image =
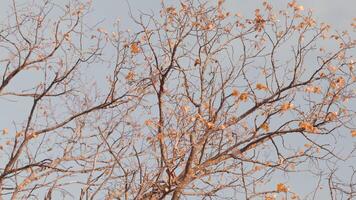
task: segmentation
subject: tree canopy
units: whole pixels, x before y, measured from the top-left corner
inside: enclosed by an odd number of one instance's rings
[[[0,196],[6,199],[209,199],[312,199],[324,192],[332,199],[352,199],[356,197],[355,162],[355,66],[355,41],[356,19],[350,19],[350,27],[346,30],[333,30],[330,25],[316,21],[311,11],[294,0],[286,4],[283,10],[276,9],[266,0],[247,16],[227,11],[223,0],[213,1],[184,0],[171,4],[161,1],[161,11],[142,12],[138,15],[131,14],[132,26],[129,31],[117,21],[110,29],[90,24],[85,20],[91,11],[91,2],[71,0],[66,5],[51,0],[31,1],[21,4],[13,0],[11,14],[0,24],[0,109],[18,112],[22,117],[11,119],[13,123],[3,127],[0,142]],[[304,194],[298,193],[289,180],[290,176],[314,181]]]

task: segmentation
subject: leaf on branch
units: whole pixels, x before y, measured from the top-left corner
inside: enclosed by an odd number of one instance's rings
[[[356,130],[352,130],[351,132],[351,136],[354,137],[356,137]]]
[[[239,96],[239,91],[236,89],[234,89],[231,94],[232,96],[237,97]]]
[[[308,148],[312,147],[312,143],[308,143],[304,144],[304,147]]]
[[[198,57],[196,60],[195,58],[194,66],[200,65],[201,63],[200,59]]]
[[[206,122],[208,123],[206,124],[209,129],[215,128],[214,127],[214,123],[210,122]]]
[[[147,126],[152,126],[153,124],[152,120],[148,119],[149,120],[145,120],[144,124]]]
[[[177,15],[176,9],[173,7],[167,7],[166,10],[167,13],[171,15],[175,15],[173,16]]]
[[[257,165],[253,167],[253,171],[259,171],[264,167]]]
[[[256,9],[255,12],[255,17],[254,21],[255,25],[255,29],[256,31],[261,32],[265,26],[266,22],[260,14],[260,10],[258,9]]]
[[[7,133],[9,132],[7,128],[4,128],[2,132],[3,135],[9,134]]]
[[[125,78],[126,80],[131,81],[134,79],[135,75],[136,74],[132,71],[129,71]]]
[[[264,198],[266,200],[275,200],[276,198],[275,194],[266,194]]]
[[[269,125],[267,123],[263,123],[261,126],[262,129],[266,132],[270,131],[269,130]]]
[[[225,126],[224,124],[219,127],[221,130],[227,129],[226,128],[226,124]]]
[[[312,123],[307,122],[303,122],[305,121],[299,123],[299,127],[304,129],[306,131],[311,133],[315,133],[318,129],[311,124]]]
[[[256,89],[259,90],[267,90],[268,88],[265,84],[259,83],[256,84]]]
[[[288,109],[293,109],[295,107],[294,104],[287,102],[288,103],[283,103],[281,106],[280,110],[284,112],[285,111],[290,110]]]
[[[132,43],[130,47],[131,51],[131,53],[135,54],[140,53],[141,50],[140,49],[137,42],[133,43]]]
[[[214,24],[211,22],[210,22],[202,29],[205,30],[210,30],[214,29]]]
[[[345,84],[345,79],[342,77],[338,77],[335,82],[337,87],[340,88],[344,86]]]
[[[305,91],[309,93],[313,93],[320,94],[321,92],[321,87],[319,86],[309,86],[307,87],[306,87]]]
[[[239,100],[244,101],[242,102],[246,102],[248,99],[248,93],[244,92],[245,93],[241,93],[240,97],[239,95]]]
[[[288,3],[288,5],[289,7],[294,8],[295,11],[300,11],[304,10],[304,7],[302,5],[298,5],[296,1],[294,0],[292,2]]]
[[[333,121],[337,119],[338,113],[336,112],[332,112],[328,113],[326,117],[326,121]]]
[[[276,187],[277,192],[288,192],[288,188],[282,183],[278,183]]]

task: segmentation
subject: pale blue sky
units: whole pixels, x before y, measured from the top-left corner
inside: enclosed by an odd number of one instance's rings
[[[300,0],[299,3],[304,6],[305,9],[312,9],[317,20],[327,22],[333,25],[337,29],[342,29],[349,25],[355,16],[356,0]],[[122,20],[123,25],[130,25],[130,22],[128,14],[127,2],[129,2],[133,11],[139,10],[147,12],[151,10],[156,11],[160,8],[160,0],[97,0],[93,0],[94,5],[95,17],[98,19],[104,19],[110,24],[119,16]],[[225,2],[226,8],[232,12],[239,12],[245,14],[253,14],[253,10],[258,6],[261,6],[263,0],[226,0]],[[285,8],[289,1],[283,0],[271,0],[272,5],[277,8]],[[180,2],[177,0],[168,0],[167,2]],[[2,2],[7,0],[1,0]]]
[[[130,3],[132,11],[137,14],[137,10],[148,12],[152,11],[157,14],[160,7],[160,0],[93,0],[93,11],[86,20],[86,23],[91,24],[95,24],[99,21],[104,20],[100,26],[105,27],[110,27],[119,16],[123,28],[129,28],[134,30],[136,26],[129,17],[128,12],[128,7],[127,2]],[[352,18],[356,17],[356,0],[300,0],[299,3],[303,5],[305,9],[312,9],[315,17],[318,22],[326,22],[332,25],[332,29],[336,29],[340,30],[345,29],[349,29]],[[24,100],[20,102],[10,102],[0,98],[0,130],[4,127],[11,127],[13,122],[19,122],[27,113],[27,107],[30,101]],[[230,12],[234,13],[238,12],[244,15],[252,15],[256,6],[261,6],[262,0],[226,0],[226,6]],[[308,183],[308,177],[298,176],[293,181],[297,191],[303,191],[306,186],[314,184],[312,183]],[[11,2],[10,0],[0,0],[0,24],[3,21]],[[274,7],[285,8],[288,1],[282,0],[272,0],[271,2]],[[64,4],[69,1],[63,0],[64,1],[55,0],[60,4]],[[180,1],[169,0],[174,4],[178,3]],[[21,0],[20,2],[24,2],[27,0]]]

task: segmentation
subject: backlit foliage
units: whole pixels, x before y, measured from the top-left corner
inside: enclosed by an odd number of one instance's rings
[[[6,199],[174,199],[312,199],[327,194],[333,199],[351,199],[355,198],[355,119],[355,18],[347,31],[333,31],[331,26],[317,21],[310,10],[296,1],[287,2],[282,10],[275,9],[273,4],[266,1],[251,11],[229,11],[225,1],[203,1],[191,0],[173,1],[172,6],[162,1],[160,11],[131,13],[131,27],[123,27],[119,20],[111,27],[102,28],[100,24],[88,24],[92,3],[70,0],[66,6],[49,1],[28,1],[24,4],[13,3],[8,19],[0,23],[0,109],[5,118],[11,118],[1,130],[0,149],[0,196]],[[314,187],[294,182],[301,177],[307,179]],[[339,172],[345,170],[349,176],[345,177]]]

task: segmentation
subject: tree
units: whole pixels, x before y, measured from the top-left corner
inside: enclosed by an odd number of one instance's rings
[[[1,138],[0,193],[3,198],[20,199],[164,199],[203,198],[275,199],[276,195],[290,199],[311,198],[326,190],[332,199],[353,199],[356,195],[354,147],[349,141],[355,134],[353,103],[355,99],[355,73],[353,57],[355,50],[355,20],[350,32],[332,32],[328,24],[315,22],[312,13],[294,1],[289,2],[285,10],[277,11],[266,1],[250,18],[225,11],[222,0],[213,3],[187,0],[172,6],[163,3],[159,15],[143,13],[131,19],[136,23],[135,31],[122,30],[119,21],[114,25],[115,31],[111,34],[103,28],[86,24],[84,19],[90,11],[91,4],[74,1],[64,6],[48,1],[19,4],[13,0],[11,13],[0,27],[1,69],[0,96],[2,115],[17,109],[16,106],[22,105],[20,116],[5,127]],[[297,194],[284,176],[303,176],[320,180],[313,186],[311,195]],[[340,177],[338,168],[348,169],[348,177]],[[319,188],[324,182],[329,187]]]

